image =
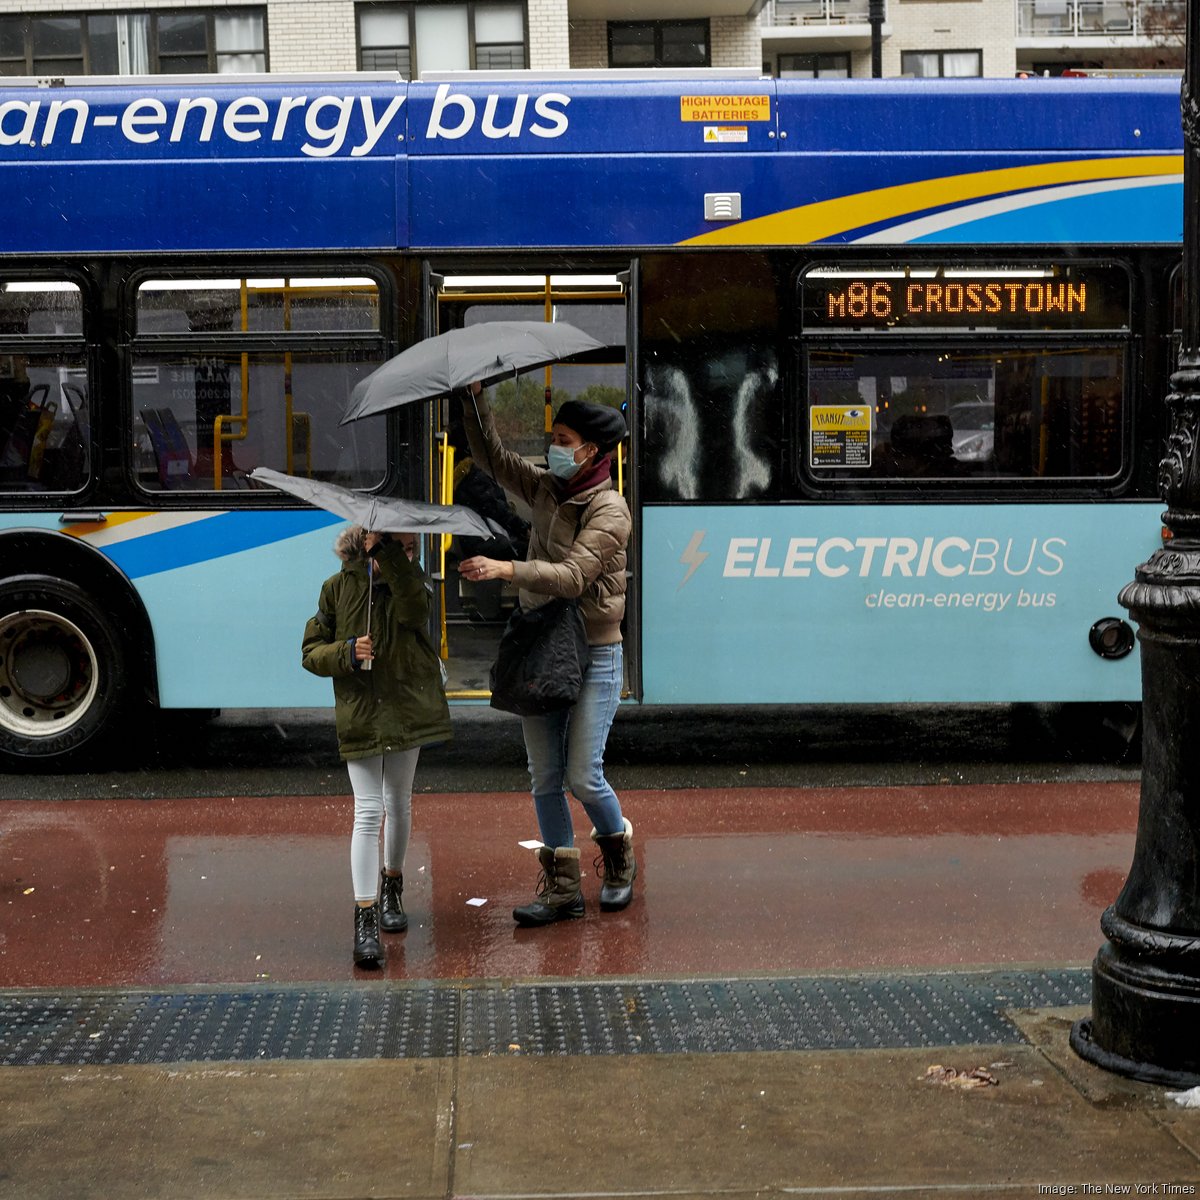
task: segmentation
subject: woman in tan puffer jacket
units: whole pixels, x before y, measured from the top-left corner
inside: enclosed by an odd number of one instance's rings
[[[533,516],[528,556],[525,562],[501,561],[479,556],[462,561],[459,573],[472,581],[500,579],[516,583],[522,608],[532,609],[555,597],[578,599],[591,651],[579,701],[570,710],[522,718],[533,797],[543,845],[537,850],[543,875],[536,900],[513,910],[515,920],[521,925],[540,925],[584,915],[579,849],[575,847],[566,787],[579,799],[593,824],[591,835],[604,857],[600,909],[616,911],[629,905],[636,868],[632,847],[633,829],[604,773],[603,760],[607,736],[619,702],[623,679],[621,624],[625,609],[627,546],[632,526],[628,506],[611,484],[611,453],[626,435],[624,419],[616,410],[596,404],[567,400],[554,416],[547,470],[536,466],[501,445],[485,400],[474,384],[463,405],[465,426],[475,464],[530,507]]]

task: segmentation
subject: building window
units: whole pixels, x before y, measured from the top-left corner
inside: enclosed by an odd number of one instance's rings
[[[782,79],[850,79],[850,55],[846,53],[827,53],[825,54],[780,54],[778,60],[778,77]]]
[[[359,69],[393,71],[410,80],[423,71],[476,69],[481,70],[519,70],[527,67],[525,4],[473,0],[467,3],[361,3],[357,5]]]
[[[709,23],[706,19],[687,21],[608,22],[609,67],[706,67],[711,65]]]
[[[903,51],[901,55],[901,75],[919,78],[954,78],[982,76],[982,50],[948,50],[944,51]]]
[[[150,11],[113,14],[0,16],[0,75],[22,75],[53,76],[167,73],[198,73],[265,72],[267,68],[264,8],[220,8],[157,12]]]

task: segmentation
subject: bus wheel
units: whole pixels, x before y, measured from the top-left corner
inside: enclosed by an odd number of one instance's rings
[[[124,647],[118,632],[100,606],[80,588],[70,582],[47,576],[28,576],[0,583],[0,764],[11,767],[65,766],[114,724],[119,712],[121,694],[127,683]]]

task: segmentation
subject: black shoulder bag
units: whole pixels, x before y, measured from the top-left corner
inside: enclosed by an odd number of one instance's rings
[[[541,715],[571,707],[577,702],[589,660],[589,649],[583,618],[575,599],[554,599],[532,610],[515,609],[501,638],[497,658],[490,672],[491,706],[521,716]]]

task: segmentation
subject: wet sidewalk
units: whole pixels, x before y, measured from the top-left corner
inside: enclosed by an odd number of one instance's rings
[[[418,795],[406,879],[410,932],[389,940],[386,970],[368,975],[350,966],[349,798],[334,796],[0,803],[0,914],[0,1151],[0,1198],[112,1198],[649,1196],[1195,1194],[1200,1185],[1200,1111],[1178,1109],[1161,1089],[1117,1079],[1077,1060],[1066,1046],[1070,1021],[1085,1013],[1101,910],[1115,897],[1132,856],[1137,786],[1131,782],[902,787],[623,790],[642,866],[635,903],[622,914],[599,914],[591,878],[585,919],[542,930],[516,930],[509,909],[528,899],[535,876],[529,799],[516,793]],[[926,1077],[937,1065],[991,1077],[972,1088]]]

